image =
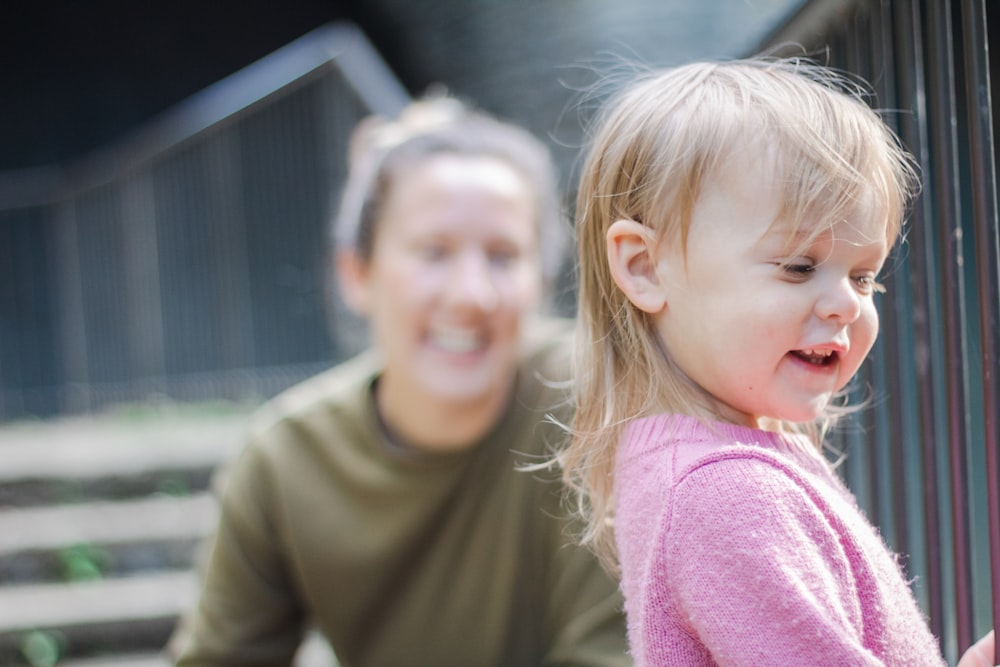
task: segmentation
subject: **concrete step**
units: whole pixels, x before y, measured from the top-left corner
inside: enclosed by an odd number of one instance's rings
[[[141,653],[135,654],[94,657],[82,659],[59,660],[58,667],[170,667],[170,662],[166,656],[161,653]]]
[[[59,646],[59,655],[76,658],[108,654],[118,655],[159,650],[165,645],[180,613],[194,602],[197,594],[197,582],[193,571],[147,573],[141,576],[85,582],[0,587],[0,664],[20,664],[21,648],[29,633],[45,636]]]
[[[170,667],[170,662],[167,656],[160,652],[123,655],[113,655],[71,660],[59,660],[59,667]],[[322,636],[313,631],[306,639],[295,658],[294,667],[337,667],[338,662],[329,645]]]
[[[58,638],[61,654],[68,658],[59,662],[60,667],[166,667],[170,663],[162,652],[179,616],[197,597],[197,578],[188,572],[156,573],[124,579],[72,584],[17,586],[0,588],[0,664],[9,665],[25,664],[18,649],[26,632],[41,631]],[[310,632],[295,658],[295,667],[337,667],[338,661],[326,641],[318,632]]]
[[[120,474],[136,474],[160,468],[186,467],[192,464],[211,464],[228,455],[239,445],[247,420],[245,413],[218,417],[153,419],[136,422],[125,420],[85,418],[67,419],[50,422],[0,425],[0,482],[29,477],[79,478],[112,472]]]
[[[7,586],[0,589],[0,635],[37,629],[82,627],[91,625],[174,618],[195,599],[197,592],[196,576],[192,571],[147,573],[141,576],[85,582]]]
[[[218,514],[216,500],[208,493],[203,492],[187,497],[157,496],[122,502],[97,502],[74,505],[47,506],[0,511],[0,557],[22,551],[38,551],[56,549],[80,543],[112,544],[130,542],[181,540],[206,537],[213,530]]]
[[[51,424],[3,426],[0,430],[0,507],[66,503],[100,498],[117,499],[147,495],[158,492],[190,492],[206,489],[213,470],[234,456],[241,445],[246,416],[182,421],[168,423],[106,424],[91,420],[65,420]]]
[[[206,491],[189,497],[156,496],[121,502],[103,502],[0,510],[0,583],[13,584],[106,576],[126,576],[134,572],[158,569],[190,569],[201,542],[213,532],[218,513],[216,499]]]

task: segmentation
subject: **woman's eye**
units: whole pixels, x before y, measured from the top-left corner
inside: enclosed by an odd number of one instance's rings
[[[496,250],[489,253],[489,261],[494,265],[504,267],[510,265],[517,257],[517,252],[512,250]]]
[[[447,254],[447,248],[441,244],[426,244],[418,247],[417,250],[418,254],[423,258],[427,260],[438,260],[444,258]]]

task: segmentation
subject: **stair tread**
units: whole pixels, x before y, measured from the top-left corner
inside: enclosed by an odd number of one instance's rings
[[[86,420],[68,420],[57,425],[31,425],[11,426],[0,429],[0,484],[31,479],[56,480],[78,480],[117,476],[128,476],[170,469],[185,469],[212,467],[233,456],[241,445],[246,417],[172,423],[169,427],[153,424],[139,426],[126,424],[110,426]]]
[[[64,627],[160,619],[178,616],[197,596],[198,579],[193,571],[157,572],[123,578],[84,582],[0,587],[0,634],[31,629]]]
[[[209,493],[198,493],[187,497],[152,496],[130,501],[102,501],[77,504],[0,510],[0,556],[23,551],[55,549],[81,543],[109,544],[158,540],[199,539],[208,536],[214,528],[218,513],[216,499]]]
[[[170,661],[163,653],[147,653],[145,654],[128,654],[90,658],[63,660],[59,662],[59,667],[169,667]]]
[[[63,660],[59,662],[60,667],[168,667],[171,663],[167,655],[163,652],[151,652],[153,653],[111,655],[90,658]],[[338,661],[324,638],[318,633],[314,631],[309,633],[296,655],[294,662],[294,667],[337,667]]]

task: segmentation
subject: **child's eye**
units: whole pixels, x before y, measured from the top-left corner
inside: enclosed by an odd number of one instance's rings
[[[860,290],[865,294],[876,293],[885,293],[886,289],[885,286],[877,281],[874,276],[867,275],[856,276],[854,279]]]
[[[778,265],[789,280],[800,281],[807,279],[815,270],[815,263],[799,261],[797,262],[783,262]]]

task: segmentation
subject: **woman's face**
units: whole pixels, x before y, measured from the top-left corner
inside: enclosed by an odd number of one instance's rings
[[[514,374],[523,322],[539,305],[542,288],[536,212],[530,187],[509,165],[495,158],[440,154],[420,162],[396,178],[380,211],[372,257],[359,271],[360,310],[368,317],[375,343],[384,358],[384,371],[379,384],[380,404],[394,406],[393,413],[411,405],[426,409],[429,401],[447,408],[506,401]]]

